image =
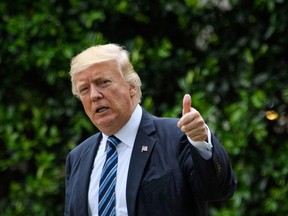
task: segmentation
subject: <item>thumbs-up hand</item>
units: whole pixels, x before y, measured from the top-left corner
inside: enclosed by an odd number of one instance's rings
[[[183,98],[183,105],[182,116],[177,125],[181,130],[183,132],[192,140],[195,141],[203,141],[207,140],[208,134],[207,136],[207,131],[205,125],[205,123],[202,117],[198,111],[192,107],[192,103],[190,94],[185,94]]]

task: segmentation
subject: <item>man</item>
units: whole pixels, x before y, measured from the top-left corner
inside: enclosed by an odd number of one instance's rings
[[[72,92],[80,99],[87,115],[100,132],[88,138],[68,154],[66,168],[66,188],[65,215],[79,215],[156,216],[178,216],[207,215],[207,202],[226,199],[232,196],[236,187],[236,180],[226,152],[219,142],[209,130],[199,112],[191,106],[191,97],[187,93],[183,99],[183,110],[181,119],[165,118],[158,118],[148,113],[139,105],[141,97],[141,81],[130,62],[127,51],[115,44],[108,44],[90,47],[72,59],[70,72],[72,84]],[[111,163],[113,155],[113,171],[107,171],[107,164]],[[107,172],[112,179],[109,183],[104,183],[108,178]]]

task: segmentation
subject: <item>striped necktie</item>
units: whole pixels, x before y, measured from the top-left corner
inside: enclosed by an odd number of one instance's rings
[[[100,179],[99,190],[99,196],[98,215],[101,216],[115,216],[116,214],[115,208],[116,206],[116,199],[115,192],[116,178],[118,159],[118,155],[116,150],[116,146],[121,142],[117,137],[113,136],[109,136],[107,141],[108,147],[107,153],[106,160],[103,167]]]

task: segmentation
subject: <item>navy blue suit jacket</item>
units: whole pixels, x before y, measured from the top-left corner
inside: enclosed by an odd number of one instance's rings
[[[168,118],[159,118],[151,115],[143,109],[143,115],[136,138],[132,153],[128,174],[126,195],[128,212],[128,216],[201,216],[208,215],[207,210],[207,202],[221,200],[231,197],[235,191],[236,185],[236,180],[226,152],[217,139],[212,134],[213,154],[211,159],[207,160],[203,159],[194,147],[189,143],[185,134],[181,132],[177,125],[178,119]],[[74,216],[84,216],[88,215],[88,192],[90,177],[94,161],[101,138],[101,133],[97,133],[86,140],[79,145],[68,154],[66,165],[66,186],[65,215]],[[141,151],[142,146],[147,146],[149,151]]]

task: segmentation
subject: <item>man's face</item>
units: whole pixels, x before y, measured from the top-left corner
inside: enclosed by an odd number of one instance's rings
[[[136,87],[128,84],[121,75],[119,69],[117,62],[113,60],[97,63],[75,74],[74,77],[75,85],[82,104],[86,113],[95,126],[101,131],[107,135],[111,135],[114,134],[124,126],[128,121],[137,104],[136,93]]]

